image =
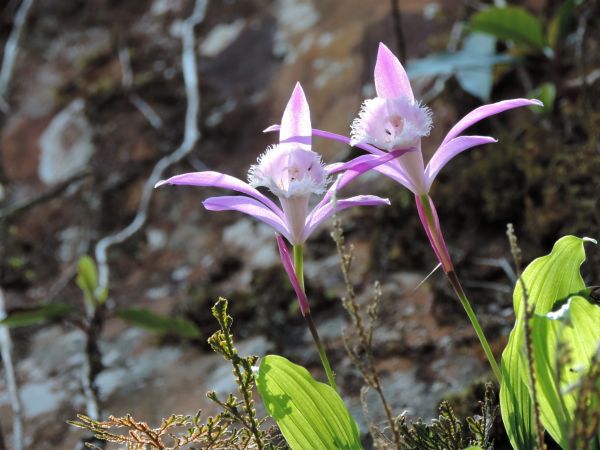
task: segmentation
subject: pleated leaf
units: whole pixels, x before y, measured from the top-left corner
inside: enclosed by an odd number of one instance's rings
[[[509,338],[508,344],[502,355],[502,366],[503,380],[500,391],[500,402],[502,419],[513,447],[520,450],[533,448],[535,444],[533,418],[533,405],[530,397],[527,364],[524,354],[523,293],[520,283],[516,284],[513,296],[513,303],[517,320]],[[547,314],[558,300],[563,300],[582,291],[586,287],[580,273],[580,267],[585,259],[585,253],[583,245],[586,240],[573,236],[565,236],[556,242],[550,254],[535,260],[524,270],[522,277],[528,293],[530,305],[534,305],[534,313],[541,315]]]
[[[600,342],[600,306],[592,304],[580,296],[574,296],[560,309],[560,314],[537,315],[533,319],[533,341],[534,365],[537,383],[537,391],[542,423],[556,442],[564,449],[569,449],[569,436],[572,429],[579,390],[572,388],[588,370],[591,360]],[[564,357],[568,351],[568,360],[559,365],[558,361]],[[560,370],[560,381],[557,381],[557,375]]]
[[[335,450],[339,449],[348,450],[362,449],[358,427],[337,392],[328,385],[314,380],[306,369],[280,356],[270,354],[262,359],[257,378],[257,386],[267,410],[277,423],[290,447],[294,450],[322,449]]]

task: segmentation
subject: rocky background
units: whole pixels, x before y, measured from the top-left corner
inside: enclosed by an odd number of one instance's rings
[[[183,138],[187,100],[182,75],[181,25],[194,8],[192,0],[88,1],[34,0],[22,34],[13,75],[0,115],[0,281],[9,314],[47,302],[62,302],[83,310],[82,295],[74,281],[78,260],[102,238],[129,225],[138,210],[145,182],[159,159],[177,149]],[[236,213],[208,213],[199,203],[214,190],[166,186],[154,193],[145,225],[133,237],[109,249],[110,281],[109,309],[133,306],[188,319],[201,333],[189,340],[172,333],[157,335],[111,317],[99,335],[103,367],[97,380],[103,414],[131,414],[154,424],[169,413],[214,412],[204,393],[210,389],[226,394],[235,388],[229,367],[208,349],[206,338],[217,328],[208,310],[220,295],[229,299],[241,353],[262,355],[274,351],[310,368],[317,378],[324,375],[278,259],[272,230]],[[193,151],[164,175],[208,168],[245,178],[247,168],[276,137],[260,131],[278,121],[295,82],[300,80],[307,92],[314,126],[346,135],[363,99],[373,94],[372,73],[378,42],[383,41],[406,62],[448,49],[460,23],[482,6],[478,2],[401,0],[210,0],[204,20],[196,27],[200,104],[199,139]],[[589,1],[586,21],[571,23],[562,52],[549,64],[540,56],[526,59],[519,70],[507,68],[494,72],[493,100],[529,95],[523,74],[535,84],[552,81],[558,89],[554,109],[542,115],[523,108],[477,126],[477,134],[491,133],[500,143],[463,154],[445,169],[432,191],[458,271],[499,356],[512,325],[510,256],[504,233],[507,221],[514,223],[527,261],[548,251],[555,240],[568,232],[600,238],[600,43],[597,5]],[[389,180],[367,174],[350,189],[390,197],[393,206],[344,212],[342,219],[348,242],[354,244],[356,259],[352,275],[362,300],[370,299],[374,280],[382,282],[381,324],[377,327],[375,356],[395,412],[431,418],[440,399],[456,394],[468,412],[477,405],[468,394],[471,383],[491,378],[473,332],[440,271],[419,285],[436,264],[409,193]],[[23,404],[28,448],[40,450],[77,448],[83,433],[65,423],[86,409],[81,380],[84,337],[79,329],[56,319],[40,325],[13,329],[14,353]],[[366,428],[358,395],[363,382],[344,351],[340,330],[349,323],[338,299],[344,290],[335,246],[326,227],[311,240],[306,252],[306,280],[314,317],[338,375],[338,383],[363,432]],[[430,155],[454,122],[482,102],[461,89],[452,77],[437,92],[431,77],[415,82],[416,98],[426,98],[434,113],[434,130],[423,146]],[[317,139],[314,146],[328,163],[358,154],[344,146]],[[0,7],[0,42],[7,42],[20,2],[11,0]],[[10,439],[11,411],[4,378],[0,378],[0,420],[4,434]],[[600,284],[600,251],[588,248],[590,263],[583,269],[589,284]],[[551,0],[519,1],[538,17],[548,17],[559,3]],[[374,397],[370,411],[376,421],[381,415]]]

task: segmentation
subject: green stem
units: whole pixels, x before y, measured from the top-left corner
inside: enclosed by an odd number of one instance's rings
[[[335,381],[332,369],[319,336],[310,311],[308,311],[303,315],[316,346],[329,383],[332,388],[337,391],[337,387]],[[302,245],[293,245],[294,263],[294,269],[302,290],[304,290],[303,259],[303,249]]]
[[[303,266],[303,245],[294,245],[293,248],[294,266],[295,272],[301,287],[304,292],[305,289],[304,281]]]
[[[442,236],[441,231],[436,223],[436,215],[432,208],[428,195],[420,195],[419,200],[422,205],[426,223],[424,226],[427,226],[432,245],[438,257],[446,275],[464,309],[477,335],[488,360],[497,379],[500,384],[502,380],[502,374],[488,342],[476,316],[464,291],[456,273]]]
[[[446,273],[446,275],[469,318],[474,329],[495,375],[499,383],[502,384],[502,374],[488,342],[475,314],[455,272],[451,271]]]
[[[304,317],[312,336],[317,348],[323,367],[325,370],[328,381],[331,387],[337,392],[337,387],[335,382],[334,375],[332,370],[324,348],[321,342],[315,325],[312,319],[312,316],[310,312],[307,312]]]

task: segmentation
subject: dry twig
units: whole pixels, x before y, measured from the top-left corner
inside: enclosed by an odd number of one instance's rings
[[[10,108],[6,97],[9,89],[12,78],[15,62],[18,55],[19,44],[29,13],[34,2],[33,0],[23,0],[23,1],[16,14],[13,28],[5,45],[2,63],[2,67],[0,70],[0,108],[6,115]]]

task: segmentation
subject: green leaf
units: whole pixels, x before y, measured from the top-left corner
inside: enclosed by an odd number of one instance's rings
[[[478,446],[470,446],[464,449],[465,450],[483,450],[482,447]]]
[[[535,106],[531,108],[535,112],[542,112],[546,114],[551,113],[553,109],[556,96],[556,88],[555,84],[551,83],[544,83],[539,86],[529,93],[528,97],[538,99],[543,102],[544,106],[542,108]]]
[[[95,297],[95,290],[98,285],[98,278],[96,265],[94,260],[89,255],[84,255],[79,259],[77,276],[76,281],[77,284],[83,292],[85,300],[90,306],[95,307],[96,302]]]
[[[36,325],[45,322],[46,320],[55,319],[69,315],[76,309],[70,305],[59,303],[53,303],[51,304],[45,305],[25,311],[20,311],[12,314],[0,321],[0,325],[3,325],[12,328]]]
[[[539,50],[544,50],[545,43],[540,22],[524,8],[517,6],[507,6],[505,7],[491,7],[474,15],[471,19],[469,25],[470,30],[490,34],[501,40],[509,40],[518,45]]]
[[[453,75],[459,72],[474,71],[478,71],[488,69],[496,65],[501,64],[511,63],[517,60],[515,57],[508,55],[490,54],[486,55],[475,55],[465,51],[460,51],[453,53],[441,53],[433,54],[425,58],[411,61],[407,64],[406,69],[410,78],[429,76],[448,75]]]
[[[587,370],[600,340],[600,307],[592,304],[580,296],[573,296],[560,310],[560,316],[555,313],[544,315],[537,315],[532,319],[534,364],[537,383],[537,391],[542,423],[556,442],[564,449],[569,449],[569,437],[572,429],[578,394],[578,390],[569,387],[576,386],[581,377]],[[565,359],[565,351],[569,352],[569,359],[560,363],[560,375],[558,378],[559,366],[558,359]]]
[[[346,408],[341,398],[333,388],[326,384],[315,381],[307,370],[280,356],[268,355],[263,358],[260,365],[257,381],[258,389],[268,412],[278,424],[287,442],[293,450],[310,449],[342,449],[346,450],[362,449],[358,427]]]
[[[533,407],[529,391],[527,365],[523,351],[524,339],[523,332],[524,328],[522,315],[523,295],[520,282],[516,284],[513,296],[513,302],[517,319],[509,338],[507,346],[502,355],[502,366],[503,380],[500,391],[500,402],[502,418],[512,445],[517,449],[529,449],[535,446],[533,419]],[[572,236],[565,236],[556,242],[550,254],[535,260],[524,270],[522,277],[529,296],[529,303],[534,306],[535,314],[548,314],[557,300],[563,300],[582,291],[585,287],[579,268],[585,259],[583,244],[586,240]]]
[[[130,308],[117,311],[118,316],[135,326],[160,334],[176,334],[185,338],[197,338],[202,335],[195,324],[185,319],[168,316],[164,315],[160,315],[146,309],[140,308]]]
[[[582,3],[582,0],[565,0],[560,6],[557,11],[550,20],[547,29],[547,41],[552,48],[556,51],[561,38],[565,33],[570,20],[574,17],[574,13],[575,7]]]
[[[488,65],[479,67],[465,68],[460,68],[455,75],[459,83],[464,90],[469,93],[485,102],[490,100],[493,83],[493,65]],[[474,57],[488,58],[493,57],[496,53],[496,39],[486,34],[478,33],[472,33],[464,39],[462,52]]]

